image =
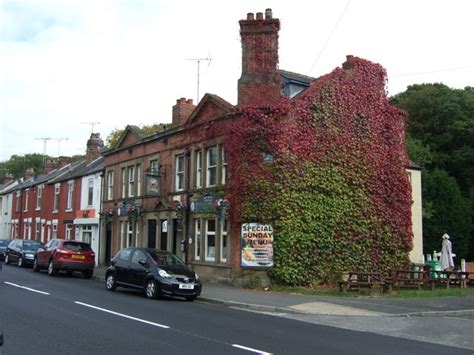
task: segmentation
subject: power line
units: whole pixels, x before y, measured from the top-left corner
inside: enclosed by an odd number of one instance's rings
[[[310,70],[309,73],[311,73],[316,65],[325,49],[336,30],[338,26],[345,14],[350,4],[350,0],[348,0],[345,7],[338,20],[334,26],[326,41],[321,49]]]

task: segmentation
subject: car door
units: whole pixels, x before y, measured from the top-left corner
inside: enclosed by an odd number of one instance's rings
[[[40,266],[44,267],[48,265],[52,251],[53,246],[56,241],[55,239],[51,239],[43,248],[37,252],[37,262]]]
[[[120,251],[117,256],[112,259],[111,264],[115,269],[115,276],[116,282],[124,284],[129,284],[129,278],[128,274],[129,270],[131,256],[134,248],[125,248]]]
[[[144,251],[140,249],[135,249],[131,261],[129,271],[129,283],[134,286],[139,287],[143,287],[145,279],[147,275],[149,268],[149,263],[148,265],[147,257]],[[146,267],[145,263],[147,263],[148,267]]]
[[[12,262],[18,262],[19,257],[21,248],[21,245],[22,241],[20,240],[16,240],[11,246],[9,252],[9,261]]]

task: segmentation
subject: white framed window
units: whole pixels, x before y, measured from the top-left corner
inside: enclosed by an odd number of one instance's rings
[[[159,161],[157,160],[151,160],[150,163],[150,173],[154,175],[158,175],[159,173]]]
[[[72,210],[73,200],[74,181],[68,181],[67,185],[68,189],[67,194],[67,199],[66,210],[68,211]]]
[[[23,239],[28,239],[28,222],[26,221],[24,221]]]
[[[214,219],[205,219],[205,260],[208,261],[215,261],[215,257],[216,237],[216,220]]]
[[[195,152],[195,187],[197,188],[201,188],[202,186],[202,150],[201,152],[200,150]]]
[[[219,223],[220,225],[220,261],[225,263],[227,262],[228,248],[228,230],[227,219],[224,219],[223,223]]]
[[[58,212],[59,206],[59,201],[60,187],[60,183],[58,183],[54,185],[54,197],[53,208],[53,212]]]
[[[141,236],[140,231],[140,223],[138,220],[134,223],[135,227],[135,246],[137,247],[141,247],[141,243],[140,236]]]
[[[25,192],[25,201],[24,212],[27,212],[28,211],[29,199],[29,189],[26,189]]]
[[[126,197],[126,170],[127,169],[123,168],[121,170],[121,197],[124,198]]]
[[[217,179],[217,147],[216,146],[208,148],[206,156],[207,156],[206,164],[207,168],[206,181],[206,187],[211,187],[216,185]]]
[[[41,222],[37,220],[35,224],[35,240],[40,241],[41,239],[41,231],[42,227]]]
[[[56,220],[54,220],[52,224],[52,239],[58,238],[58,221]]]
[[[15,212],[17,212],[17,214],[20,210],[21,197],[21,193],[22,192],[18,191],[16,193],[16,201]]]
[[[139,196],[143,195],[142,194],[141,192],[142,188],[142,177],[141,164],[139,164],[136,166],[137,172],[137,191],[136,195]]]
[[[133,166],[129,166],[128,169],[128,197],[134,197],[135,187],[135,167]]]
[[[93,179],[89,179],[88,182],[88,187],[87,204],[88,206],[92,206],[93,205],[94,187],[94,181]]]
[[[195,260],[200,260],[201,254],[201,220],[199,219],[195,219],[194,221],[195,241],[194,240],[195,246]]]
[[[225,152],[223,146],[221,149],[221,179],[220,183],[224,186],[227,182],[227,175],[228,177],[227,168],[227,161]]]
[[[65,233],[65,239],[70,240],[72,239],[72,233],[73,225],[71,224],[66,224]]]
[[[107,172],[107,198],[108,200],[112,200],[113,198],[113,194],[114,176],[114,171],[112,170]]]
[[[180,191],[184,190],[184,172],[185,174],[184,167],[184,155],[180,154],[182,155],[177,155],[175,158],[175,191]]]
[[[43,219],[41,222],[41,242],[45,243],[45,239],[46,235],[45,230],[45,222]]]
[[[41,206],[43,190],[44,185],[38,185],[36,189],[36,210],[41,210]]]

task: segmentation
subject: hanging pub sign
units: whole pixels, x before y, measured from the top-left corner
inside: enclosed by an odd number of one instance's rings
[[[160,176],[159,176],[155,174],[146,174],[145,177],[145,195],[148,196],[160,196]]]
[[[242,224],[241,233],[241,268],[272,268],[274,263],[273,242],[273,230],[272,226],[268,224],[251,223]]]

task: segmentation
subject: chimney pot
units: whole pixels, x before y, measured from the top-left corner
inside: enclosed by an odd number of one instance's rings
[[[185,102],[188,104],[193,104],[193,99],[189,99]]]
[[[247,16],[247,20],[254,20],[254,14],[252,13],[248,13]]]
[[[271,20],[272,18],[272,9],[269,8],[265,10],[265,19],[267,20]]]
[[[256,12],[256,20],[263,20],[263,14],[262,12],[258,12],[257,14]]]

